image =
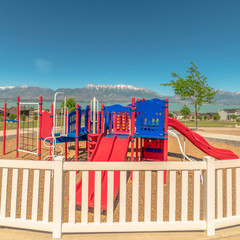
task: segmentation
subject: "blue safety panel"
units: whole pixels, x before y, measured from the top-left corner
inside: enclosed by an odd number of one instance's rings
[[[131,117],[131,113],[130,115],[131,110],[131,106],[124,106],[117,104],[109,106],[108,106],[104,108],[104,116],[106,120],[106,127],[109,128],[110,122],[110,116],[111,112],[113,114],[126,114],[130,116],[128,117]],[[112,120],[113,122],[113,119]]]
[[[76,126],[76,111],[73,111],[69,113],[68,116],[68,133],[72,133],[75,132]],[[82,131],[81,126],[81,120],[82,110],[80,106],[79,108],[79,120],[78,124],[79,130],[79,135]]]
[[[162,149],[149,148],[145,148],[145,152],[151,152],[158,153],[162,153]]]
[[[108,106],[104,108],[104,118],[107,115],[111,114],[109,113],[122,114],[128,114],[130,117],[131,107],[129,106],[124,106],[117,104],[109,106]]]
[[[164,134],[164,130],[165,122],[164,124],[165,114],[165,100],[155,99],[151,99],[153,100],[149,100],[141,102],[136,102],[136,130],[135,137],[141,137],[159,139],[165,139]]]
[[[74,132],[72,133],[67,134],[67,136],[63,136],[59,137],[58,138],[59,134],[55,134],[56,138],[57,136],[56,141],[57,143],[70,142],[75,142],[76,136],[75,138],[75,134]],[[78,140],[81,141],[86,141],[87,139],[87,132],[81,132],[78,137]]]

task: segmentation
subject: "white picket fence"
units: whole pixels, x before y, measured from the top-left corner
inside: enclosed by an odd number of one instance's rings
[[[52,232],[54,238],[61,238],[63,233],[124,232],[169,231],[183,231],[206,230],[207,235],[215,235],[215,229],[240,224],[240,160],[232,160],[217,161],[210,157],[204,157],[203,161],[195,162],[79,162],[64,162],[64,157],[57,157],[53,162],[18,160],[0,160],[0,191],[1,195],[0,212],[0,225],[10,227]],[[88,209],[88,185],[89,181],[88,174],[90,170],[95,170],[95,186],[94,209]],[[107,213],[101,211],[101,170],[107,170]],[[76,208],[75,202],[76,192],[76,183],[82,177],[82,206]],[[114,170],[120,170],[120,182],[119,197],[114,201]],[[164,169],[167,173],[167,181],[164,185]],[[133,169],[132,180],[128,177]]]

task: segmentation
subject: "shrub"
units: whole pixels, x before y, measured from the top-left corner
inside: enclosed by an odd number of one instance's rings
[[[17,116],[16,115],[16,114],[11,113],[9,116],[10,121],[11,120],[15,120]]]
[[[22,114],[21,117],[21,121],[26,121],[26,117],[25,114]]]

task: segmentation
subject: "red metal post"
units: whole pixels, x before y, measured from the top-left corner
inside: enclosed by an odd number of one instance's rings
[[[91,105],[89,105],[88,114],[88,131],[90,134],[91,130]]]
[[[39,128],[38,143],[38,160],[41,160],[41,138],[42,134],[41,136],[42,126],[42,96],[40,96],[39,105]]]
[[[77,104],[76,107],[76,123],[75,138],[75,161],[78,161],[79,145],[79,135],[78,137],[79,133],[79,123],[78,125],[79,121],[79,104]]]
[[[136,161],[138,161],[138,155],[139,145],[138,147],[139,143],[139,138],[137,136],[136,141]]]
[[[104,104],[102,104],[101,115],[101,133],[104,133],[104,121],[105,123],[104,119],[105,121],[104,116],[104,106],[105,108]]]
[[[20,98],[18,95],[17,100],[17,128],[16,143],[16,156],[18,159],[19,155],[19,151],[18,153],[19,145],[19,126],[20,128],[19,121],[19,111],[20,105],[19,107],[20,103]]]
[[[164,130],[164,137],[167,138],[163,140],[163,160],[166,161],[167,161],[168,153],[168,98],[166,98],[165,101],[165,114],[164,123],[165,121]],[[166,171],[164,171],[164,183],[166,183]]]
[[[67,128],[68,120],[67,122],[68,118],[67,110],[66,109],[65,116],[65,134],[67,134]],[[67,154],[68,150],[67,145],[69,143],[65,142],[65,161],[67,161]]]
[[[141,137],[140,140],[140,161],[142,161],[143,157],[143,146],[142,148],[143,143],[143,139]]]
[[[134,142],[135,126],[135,110],[134,112],[135,108],[135,98],[132,98],[131,117],[131,161],[134,161]]]
[[[4,112],[3,127],[3,155],[5,155],[5,151],[6,141],[6,116],[7,108],[7,104],[5,101],[4,106]]]
[[[50,124],[50,128],[52,132],[53,126],[53,104],[51,104],[51,109],[50,116],[52,120]],[[53,141],[53,139],[52,137],[52,141],[50,137],[50,139],[50,154],[51,158],[50,156],[50,161],[52,161],[52,155],[51,157],[52,153],[52,150],[51,149]],[[52,134],[50,135],[53,137]]]

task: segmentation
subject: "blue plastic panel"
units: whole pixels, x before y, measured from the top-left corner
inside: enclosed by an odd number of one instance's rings
[[[70,112],[68,115],[68,133],[72,133],[75,132],[76,128],[76,111],[72,111],[74,112]],[[79,128],[79,134],[80,134],[82,130],[81,129],[81,117],[82,111],[80,106],[79,113],[79,120],[78,124]]]
[[[130,116],[131,118],[131,106],[124,106],[117,104],[114,105],[105,107],[104,110],[104,116],[106,120],[106,127],[109,128],[110,122],[110,115],[111,113],[118,114],[126,114]],[[113,122],[113,119],[112,120]]]
[[[132,106],[124,106],[117,104],[114,105],[105,107],[104,110],[104,117],[109,114],[111,113],[120,114],[128,114],[130,117],[131,107]]]
[[[153,100],[149,100],[141,102],[140,101],[136,103],[136,130],[135,137],[153,138],[164,139],[164,128],[165,122],[164,124],[165,116],[165,100],[155,99],[151,99]]]

